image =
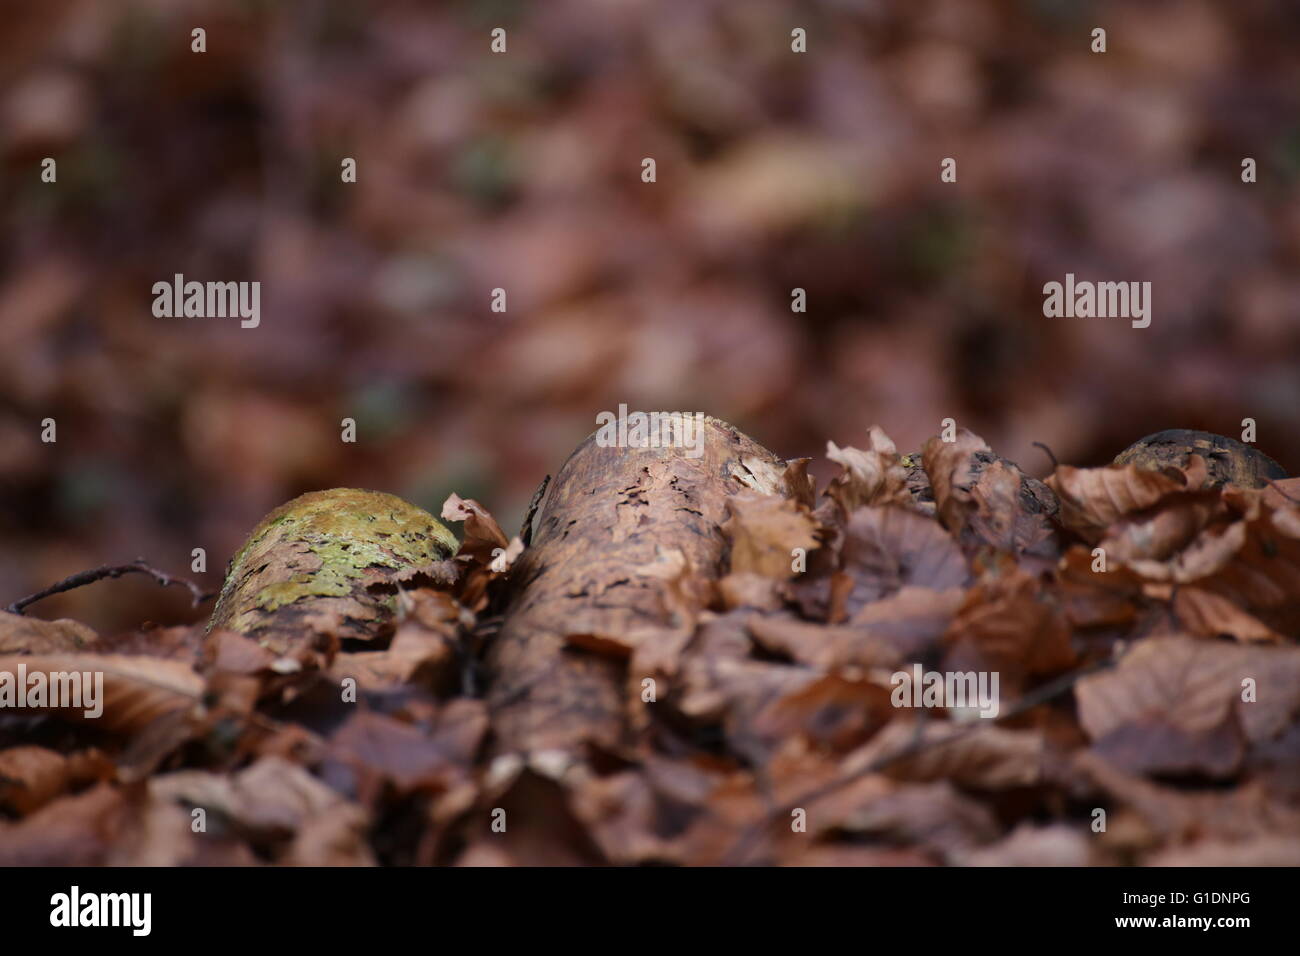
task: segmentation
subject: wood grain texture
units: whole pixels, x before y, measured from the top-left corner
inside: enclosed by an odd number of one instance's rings
[[[515,565],[504,624],[489,652],[490,703],[499,751],[573,750],[588,742],[613,750],[625,742],[626,662],[629,651],[648,641],[669,640],[708,599],[691,581],[714,581],[725,571],[727,543],[718,526],[727,518],[727,499],[746,488],[776,493],[774,477],[784,470],[784,461],[725,422],[704,417],[702,454],[692,459],[684,447],[601,447],[594,434],[577,448],[554,479],[540,509],[534,541]]]

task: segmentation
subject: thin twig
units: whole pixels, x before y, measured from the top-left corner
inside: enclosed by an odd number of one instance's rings
[[[107,579],[114,579],[126,574],[137,573],[148,574],[161,586],[182,585],[190,590],[192,598],[192,606],[196,607],[216,595],[212,593],[206,593],[196,584],[186,579],[172,576],[150,566],[141,558],[129,564],[113,566],[104,566],[75,574],[53,585],[10,604],[6,609],[10,613],[21,615],[26,607],[46,597]]]
[[[1041,442],[1033,441],[1032,445],[1041,449],[1047,454],[1051,461],[1054,470],[1059,469],[1059,464],[1057,458],[1051,449],[1045,444]]]

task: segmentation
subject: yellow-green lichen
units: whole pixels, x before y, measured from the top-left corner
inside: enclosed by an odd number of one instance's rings
[[[362,622],[392,608],[393,597],[366,592],[366,586],[398,574],[427,567],[454,554],[458,546],[454,535],[428,513],[390,494],[354,489],[332,489],[301,496],[275,510],[258,525],[231,561],[229,571],[209,628],[226,627],[246,634],[270,626],[278,609],[312,599],[343,599],[336,609],[339,614]]]

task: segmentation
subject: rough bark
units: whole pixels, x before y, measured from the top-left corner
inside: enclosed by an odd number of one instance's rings
[[[1167,466],[1184,467],[1190,454],[1197,454],[1206,460],[1212,484],[1234,484],[1244,487],[1263,487],[1268,481],[1285,479],[1288,475],[1281,465],[1253,447],[1231,438],[1203,431],[1180,429],[1172,429],[1146,436],[1128,447],[1113,460],[1116,465],[1132,465],[1151,470],[1160,470]]]
[[[334,489],[305,494],[279,507],[262,520],[233,558],[208,630],[224,628],[248,635],[280,654],[321,634],[342,639],[373,639],[392,623],[397,585],[422,575],[442,581],[452,572],[442,563],[457,550],[456,537],[429,513],[393,495],[355,489]]]
[[[506,751],[576,750],[586,742],[616,750],[625,740],[626,658],[647,642],[670,641],[693,625],[693,615],[707,603],[707,584],[726,571],[727,543],[718,526],[727,518],[727,499],[746,488],[774,493],[786,463],[725,422],[706,417],[703,421],[702,454],[692,459],[684,447],[601,447],[594,434],[575,450],[551,484],[540,510],[534,541],[512,569],[511,594],[503,626],[489,651],[490,703],[498,749]]]

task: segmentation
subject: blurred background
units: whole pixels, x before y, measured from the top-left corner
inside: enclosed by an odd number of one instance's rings
[[[483,501],[512,532],[542,475],[555,470],[604,409],[701,410],[729,420],[784,456],[822,456],[826,440],[859,444],[873,422],[913,451],[951,415],[1036,476],[1050,469],[1037,440],[1071,463],[1099,464],[1148,431],[1190,426],[1239,436],[1243,416],[1259,421],[1258,445],[1295,473],[1300,453],[1300,4],[1266,1],[1093,3],[1076,0],[447,0],[440,2],[117,0],[30,0],[5,4],[0,61],[0,605],[85,568],[141,557],[187,575],[193,547],[207,549],[206,587],[217,589],[227,557],[265,511],[303,490],[350,484],[398,493],[436,513],[449,490]],[[32,614],[77,617],[103,630],[197,619],[184,594],[126,578],[37,604]],[[1045,319],[1041,287],[1069,271],[1084,279],[1153,282],[1153,325],[1137,331],[1124,319]],[[241,330],[237,319],[154,318],[151,286],[180,272],[188,279],[262,282],[261,327]],[[58,185],[39,181],[44,156],[58,159]],[[507,54],[489,51],[491,28],[507,29]],[[958,182],[939,182],[942,158],[957,158]],[[340,442],[341,418],[357,420],[357,443]],[[342,158],[357,159],[358,182],[340,182]],[[1094,26],[1107,29],[1107,53],[1089,51]],[[57,419],[57,444],[41,444],[43,418]],[[807,30],[807,54],[791,53],[792,28]],[[508,312],[490,311],[492,288],[507,289]],[[207,30],[207,53],[190,52],[192,28]],[[807,290],[807,313],[791,312],[791,288]],[[1240,181],[1245,156],[1258,161],[1258,183]],[[657,183],[641,182],[642,158],[657,160]]]

